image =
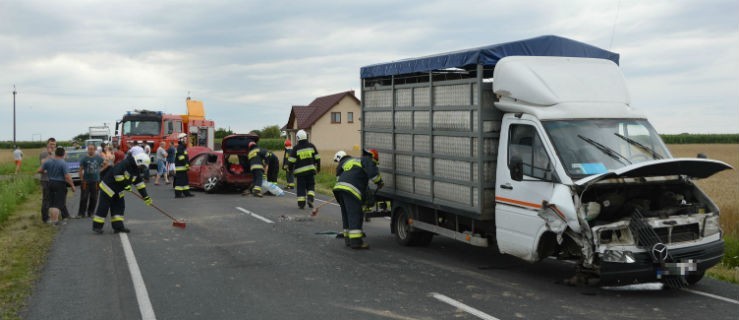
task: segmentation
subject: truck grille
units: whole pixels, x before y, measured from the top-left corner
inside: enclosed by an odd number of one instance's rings
[[[683,225],[668,227],[654,228],[655,233],[657,234],[661,242],[666,244],[689,241],[695,240],[699,239],[700,235],[700,229],[698,223],[692,223],[694,224]]]

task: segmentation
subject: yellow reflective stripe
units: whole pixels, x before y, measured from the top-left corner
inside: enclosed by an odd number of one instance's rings
[[[309,147],[310,148],[298,149],[296,152],[297,157],[300,159],[306,159],[313,158],[313,157],[316,152],[314,149]]]
[[[125,195],[125,191],[120,191],[122,192],[119,192],[118,196],[120,197],[118,198],[123,198]]]
[[[115,175],[114,178],[116,182],[119,182],[125,180],[125,176],[121,175]]]
[[[350,171],[353,167],[357,166],[356,167],[362,168],[362,165],[360,160],[356,159],[350,159],[345,162],[342,167],[343,171]]]
[[[350,239],[352,239],[361,238],[363,234],[362,231],[363,230],[350,230],[348,235]]]
[[[343,190],[348,191],[351,193],[360,200],[362,200],[361,192],[354,186],[348,183],[344,182],[339,182],[334,186],[333,190]]]
[[[184,186],[175,186],[175,188],[173,189],[180,191],[185,190]]]
[[[185,155],[189,154],[188,153],[186,149],[183,153]]]
[[[378,172],[378,175],[372,178],[371,181],[375,183],[376,184],[377,184],[382,181],[381,175]]]
[[[306,199],[307,198],[303,196],[299,196],[298,198],[297,196],[297,201],[305,201]]]
[[[312,191],[308,191],[307,194],[309,196],[315,196],[315,192],[311,190]]]
[[[259,164],[255,164],[250,166],[250,170],[255,170],[259,169],[263,170],[264,169],[263,165]]]
[[[185,190],[189,190],[191,188],[189,187],[191,186],[187,185],[182,187],[184,191]]]
[[[177,159],[180,160],[184,160],[185,158],[185,156],[183,155],[179,155]]]
[[[146,186],[144,182],[143,181],[138,183],[135,186],[138,190],[146,188]]]
[[[288,158],[288,162],[293,163],[295,163],[297,160],[297,158],[291,156],[291,157]]]
[[[261,187],[257,186],[254,186],[253,190],[261,192]]]
[[[129,172],[128,171],[124,171],[124,173],[123,173],[125,178],[129,179],[131,176]]]
[[[187,167],[185,166],[176,166],[175,169],[177,171],[186,171],[187,169]]]
[[[320,160],[320,154],[316,153],[314,157],[315,160]]]
[[[97,223],[103,223],[104,225],[105,221],[105,218],[100,217],[96,215],[94,216],[93,217],[93,221]]]
[[[294,171],[295,174],[311,171],[315,171],[316,169],[315,165],[311,164],[311,165],[304,166],[296,169]]]
[[[115,193],[114,192],[105,182],[101,182],[99,185],[100,189],[104,192],[110,197],[113,197]]]
[[[123,216],[119,215],[113,215],[111,218],[111,222],[120,222],[124,221],[124,220]]]

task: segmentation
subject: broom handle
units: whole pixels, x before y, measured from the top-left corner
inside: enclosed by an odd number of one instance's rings
[[[149,205],[154,208],[160,212],[174,221],[178,221],[174,217],[169,214],[152,203],[152,204]],[[142,196],[137,193],[136,193],[132,191],[128,191],[133,194],[137,197],[142,200],[144,200]]]
[[[337,199],[332,199],[329,201],[327,201],[320,205],[315,208],[316,210],[322,208],[322,207],[332,203]]]

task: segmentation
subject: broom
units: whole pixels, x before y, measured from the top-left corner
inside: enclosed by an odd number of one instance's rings
[[[149,205],[154,208],[164,215],[169,218],[173,221],[172,224],[175,227],[185,229],[186,225],[185,221],[177,219],[160,208],[153,204]],[[144,200],[142,196],[138,194],[131,191],[128,191],[133,194],[137,197],[142,200]]]
[[[318,214],[318,210],[324,206],[329,204],[334,203],[335,199],[331,199],[330,201],[325,202],[322,204],[312,209],[311,214],[312,217],[317,215]]]

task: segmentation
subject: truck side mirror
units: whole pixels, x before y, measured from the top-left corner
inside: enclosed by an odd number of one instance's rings
[[[522,181],[523,179],[523,164],[522,159],[518,156],[512,156],[511,159],[509,163],[509,167],[511,178],[516,181]]]

